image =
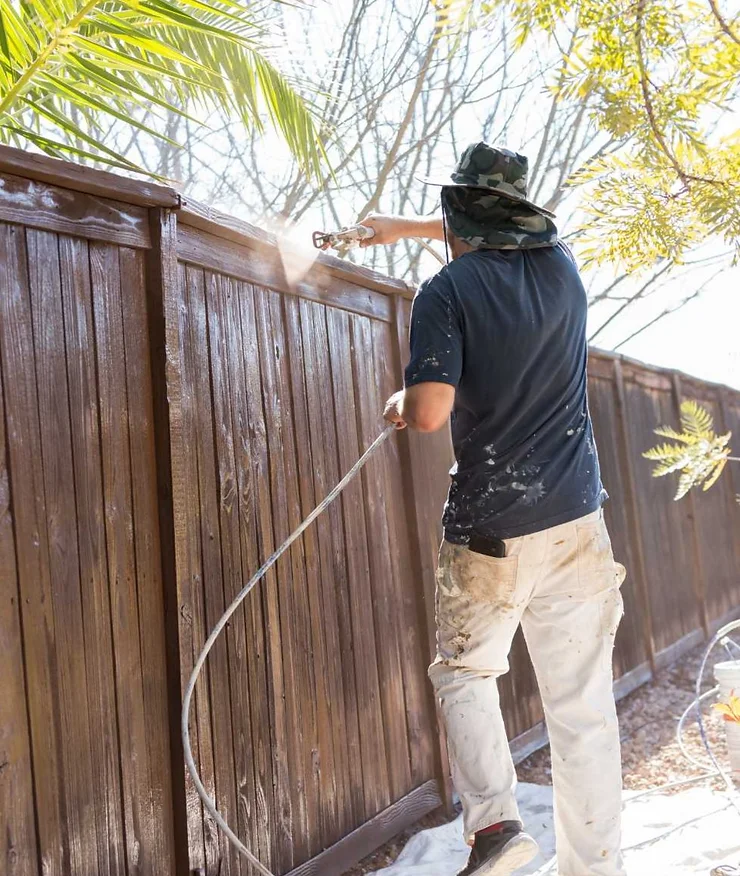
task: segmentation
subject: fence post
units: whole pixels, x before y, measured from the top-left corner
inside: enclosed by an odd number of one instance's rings
[[[686,497],[688,504],[688,515],[691,525],[691,548],[694,573],[692,580],[700,614],[700,620],[704,632],[705,638],[709,639],[709,626],[706,599],[706,580],[702,563],[700,542],[696,519],[696,507],[693,493],[689,491]],[[681,379],[677,372],[672,373],[672,392],[676,413],[680,421],[682,396]]]
[[[180,731],[181,692],[178,599],[175,553],[175,524],[173,501],[173,466],[171,448],[171,429],[177,431],[177,422],[171,422],[170,402],[179,392],[179,380],[171,381],[173,365],[179,361],[176,300],[178,271],[177,258],[177,215],[175,209],[151,208],[148,213],[152,248],[147,253],[146,276],[147,310],[152,381],[153,409],[165,630],[172,794],[176,873],[189,873],[189,860],[184,762]]]
[[[636,550],[639,575],[638,589],[643,610],[643,619],[644,641],[652,674],[655,675],[655,645],[653,635],[651,608],[648,589],[648,582],[638,504],[635,487],[635,480],[625,394],[621,359],[614,359],[614,370],[617,399],[617,416],[621,429],[621,468],[625,478],[624,489],[630,535],[630,539]]]
[[[403,482],[403,491],[405,511],[414,552],[412,564],[419,582],[417,603],[420,623],[427,633],[428,653],[432,656],[436,649],[435,597],[434,592],[436,567],[426,547],[424,529],[430,510],[424,506],[420,479],[424,476],[417,453],[412,451],[412,446],[418,439],[407,428],[397,434]],[[445,729],[437,711],[437,706],[432,687],[428,683],[427,693],[430,712],[437,717],[438,734],[437,767],[441,795],[447,810],[452,811],[452,785],[449,771]],[[408,357],[407,327],[404,300],[398,293],[392,298],[396,329],[393,333],[394,372],[402,378],[403,364]]]

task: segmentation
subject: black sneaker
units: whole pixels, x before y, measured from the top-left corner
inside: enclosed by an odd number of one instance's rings
[[[466,867],[457,874],[457,876],[508,876],[531,861],[537,854],[539,849],[535,840],[523,831],[521,823],[517,821],[502,822],[501,829],[491,833],[477,835]]]

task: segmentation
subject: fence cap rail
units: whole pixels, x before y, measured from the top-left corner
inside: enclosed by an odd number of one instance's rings
[[[92,168],[17,148],[0,145],[0,171],[77,191],[140,206],[178,209],[178,218],[182,223],[253,248],[267,248],[276,246],[275,237],[253,225],[183,196],[173,188],[144,180],[133,179],[111,172]],[[404,282],[351,263],[322,252],[316,260],[316,267],[330,275],[342,278],[388,295],[397,295],[411,299],[415,290]]]
[[[109,172],[88,167],[11,147],[0,145],[0,171],[66,188],[139,206],[178,208],[182,200],[179,193],[170,187],[146,181],[133,179]]]
[[[728,396],[740,398],[740,392],[737,388],[714,381],[706,380],[698,376],[679,370],[653,364],[612,351],[590,346],[589,351],[590,360],[601,360],[612,363],[619,362],[624,366],[646,377],[652,376],[665,379],[669,384],[676,375],[687,386],[701,387],[705,390],[715,391],[720,395],[726,394]]]
[[[256,249],[275,248],[277,244],[276,237],[244,220],[238,219],[187,197],[183,202],[181,208],[178,212],[178,221],[184,224]],[[386,294],[412,298],[415,290],[404,282],[322,252],[317,257],[315,267],[329,274]]]

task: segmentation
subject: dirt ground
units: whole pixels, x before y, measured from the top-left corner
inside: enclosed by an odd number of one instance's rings
[[[681,753],[675,739],[675,732],[680,715],[692,700],[696,676],[704,649],[703,644],[658,674],[655,678],[620,701],[618,707],[622,745],[624,787],[629,790],[642,790],[700,775],[705,771],[688,763]],[[448,818],[443,812],[430,814],[347,872],[344,876],[362,876],[388,866],[394,861],[410,837],[421,830],[444,823]],[[517,770],[520,781],[541,784],[551,784],[550,753],[547,746],[518,765]],[[722,720],[706,707],[704,711],[708,738],[721,763],[726,766],[727,758]],[[695,760],[706,764],[707,759],[696,722],[688,720],[684,737],[685,747]],[[714,653],[715,660],[727,659],[721,648]],[[711,683],[711,659],[705,680]],[[720,779],[713,783],[718,788],[725,787]],[[679,787],[665,793],[678,793],[683,789]]]

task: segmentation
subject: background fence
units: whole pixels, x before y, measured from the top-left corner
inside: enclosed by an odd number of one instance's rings
[[[279,252],[259,230],[181,202],[176,192],[0,147],[0,152],[0,836],[0,865],[7,874],[228,874],[250,871],[228,848],[185,777],[178,730],[181,692],[207,631],[262,558],[288,534],[379,432],[382,401],[399,385],[412,292],[402,284],[323,256],[305,279],[290,285]],[[433,642],[433,573],[450,456],[448,436],[399,433],[248,599],[210,658],[194,699],[191,736],[202,776],[222,812],[269,867],[282,874],[336,873],[447,798],[447,769],[425,669]],[[676,420],[679,398],[694,397],[711,409],[720,428],[740,430],[740,394],[594,351],[590,371],[591,403],[605,480],[612,497],[606,510],[617,554],[631,570],[624,592],[628,612],[617,640],[618,692],[625,693],[740,607],[740,515],[731,471],[709,492],[674,505],[671,483],[653,480],[639,452],[652,443],[654,424]],[[541,710],[522,640],[518,638],[502,694],[507,723],[520,755],[541,740]]]

